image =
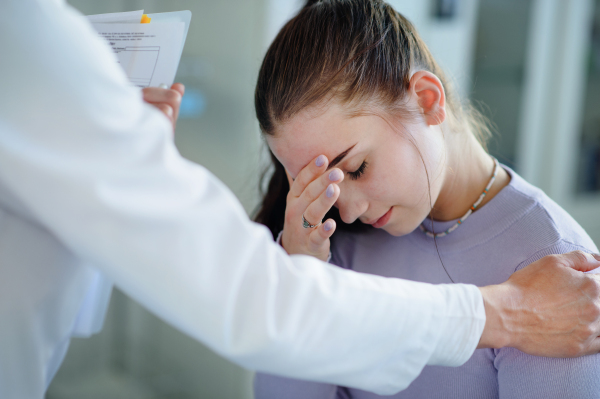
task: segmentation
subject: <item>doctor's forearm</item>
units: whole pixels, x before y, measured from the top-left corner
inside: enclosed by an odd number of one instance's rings
[[[577,252],[567,254],[548,256],[513,274],[509,280],[501,284],[480,288],[483,297],[486,314],[486,323],[478,348],[497,348],[510,346],[532,355],[555,357],[575,357],[599,352],[600,318],[600,283],[595,275],[580,273],[600,266],[599,261],[592,256]]]

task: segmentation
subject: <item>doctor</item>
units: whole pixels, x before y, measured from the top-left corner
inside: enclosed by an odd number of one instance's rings
[[[100,329],[112,282],[166,321],[240,365],[262,371],[356,387],[384,394],[404,389],[426,364],[457,366],[466,361],[476,347],[514,346],[533,355],[576,356],[600,351],[600,284],[593,276],[580,273],[600,266],[594,257],[580,253],[544,258],[512,276],[504,285],[480,288],[467,285],[431,285],[357,274],[302,256],[290,257],[272,241],[266,229],[250,222],[239,203],[226,187],[202,167],[183,160],[174,147],[170,121],[155,108],[143,102],[139,90],[130,87],[108,48],[96,35],[84,19],[60,0],[4,0],[0,20],[0,69],[3,79],[0,101],[0,398],[41,398],[65,356],[71,336],[92,334]]]

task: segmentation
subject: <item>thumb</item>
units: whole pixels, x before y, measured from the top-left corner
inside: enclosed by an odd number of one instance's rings
[[[590,254],[580,250],[571,252],[565,254],[559,255],[562,259],[560,260],[563,265],[582,272],[587,272],[600,267],[600,254]]]

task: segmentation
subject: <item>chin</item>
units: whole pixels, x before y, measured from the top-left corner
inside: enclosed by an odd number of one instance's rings
[[[395,224],[390,222],[389,224],[381,228],[391,235],[398,237],[410,234],[416,229],[418,228],[419,224],[414,225],[400,224]]]

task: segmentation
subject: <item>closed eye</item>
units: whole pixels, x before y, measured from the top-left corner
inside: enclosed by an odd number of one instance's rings
[[[366,161],[363,161],[363,162],[357,170],[353,172],[348,172],[348,176],[349,175],[351,180],[356,180],[363,175],[367,166],[368,165]]]

